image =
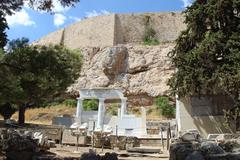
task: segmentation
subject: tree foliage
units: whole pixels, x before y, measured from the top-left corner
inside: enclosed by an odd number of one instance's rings
[[[98,100],[94,99],[90,99],[92,100],[84,100],[83,102],[83,106],[84,110],[89,111],[97,111],[98,109],[98,102],[99,104]]]
[[[156,109],[160,111],[160,114],[166,117],[170,118],[174,117],[175,113],[175,109],[171,103],[170,102],[169,98],[164,96],[160,96],[156,98],[156,103],[157,107]]]
[[[24,4],[28,6],[33,9],[35,9],[41,11],[46,11],[51,12],[54,7],[54,0],[11,0],[13,1],[5,0],[1,0],[0,7],[0,11],[1,11],[6,15],[11,15],[15,13],[13,12],[19,11],[24,5]],[[56,0],[64,7],[68,7],[75,6],[73,5],[80,1],[81,0]]]
[[[21,40],[16,40],[15,43],[10,43],[12,48],[2,59],[0,65],[4,67],[0,68],[1,75],[0,79],[2,83],[0,86],[6,90],[0,90],[0,99],[4,102],[10,102],[18,105],[20,109],[24,109],[41,104],[65,92],[66,88],[76,80],[79,76],[80,71],[81,67],[81,56],[78,51],[74,51],[67,49],[63,46],[58,45],[54,46],[32,46],[24,44]],[[24,41],[26,40],[22,39]]]
[[[216,94],[223,93],[230,95],[239,107],[240,75],[240,0],[197,0],[185,11],[184,11],[186,19],[187,29],[183,31],[177,40],[175,48],[170,54],[173,63],[177,69],[176,73],[172,77],[169,82],[171,88],[173,93],[177,94],[181,97],[187,95],[200,94]]]
[[[2,48],[6,45],[7,41],[7,38],[6,29],[8,29],[7,21],[6,20],[4,15],[0,10],[0,48]]]

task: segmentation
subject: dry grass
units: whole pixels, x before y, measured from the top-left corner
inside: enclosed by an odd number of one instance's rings
[[[25,113],[25,119],[27,123],[51,125],[52,121],[52,118],[56,116],[69,115],[75,115],[76,111],[76,107],[71,107],[61,104],[62,105],[57,105],[43,108],[39,108],[27,109]],[[164,117],[159,114],[159,112],[154,111],[150,113],[148,113],[146,118],[149,120],[165,120],[168,119]],[[141,116],[140,111],[134,110],[132,110],[128,112],[139,116]],[[18,120],[18,112],[16,112],[12,117],[12,119]],[[154,108],[154,106],[150,106],[152,107],[147,107],[150,108]],[[1,117],[0,115],[0,119],[2,119]],[[139,107],[138,109],[140,109]]]
[[[147,119],[148,120],[165,120],[169,119],[164,116],[160,114],[159,110],[156,109],[156,105],[151,105],[153,106],[150,106],[147,108],[152,110],[153,111],[149,113],[148,112],[146,117]]]
[[[57,106],[52,106],[44,108],[38,108],[30,109],[26,110],[25,115],[25,119],[27,123],[45,124],[51,125],[50,124],[52,123],[52,119],[54,116],[69,115],[74,115],[76,112],[76,107],[71,107],[63,105],[55,105]],[[18,118],[18,112],[17,112],[12,116],[12,120],[13,119],[17,120]]]

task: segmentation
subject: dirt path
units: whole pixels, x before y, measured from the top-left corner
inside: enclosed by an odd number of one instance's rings
[[[104,149],[102,152],[102,149],[93,149],[95,150],[97,154],[103,155],[107,152],[116,152],[119,156],[119,160],[157,160],[168,160],[168,156],[166,152],[163,154],[148,154],[132,153],[128,153],[125,151],[116,151],[108,149]],[[51,148],[50,151],[51,152],[61,157],[79,157],[84,153],[89,151],[90,147],[79,147],[77,152],[77,147],[73,146],[65,146],[57,145],[57,147],[55,148]]]

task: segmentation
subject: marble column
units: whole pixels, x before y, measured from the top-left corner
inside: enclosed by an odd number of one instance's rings
[[[121,98],[121,120],[126,113],[126,105],[127,99],[128,98],[125,97]]]
[[[79,124],[81,124],[81,118],[83,107],[83,98],[77,98],[78,102],[77,100],[77,106],[76,119]]]
[[[142,123],[141,128],[142,128],[141,132],[141,136],[146,136],[147,135],[147,131],[146,127],[147,129],[146,124],[146,109],[143,107],[141,107],[141,113]]]
[[[100,98],[99,101],[98,113],[97,124],[96,126],[97,130],[102,130],[103,129],[104,121],[105,108],[104,101],[105,99],[104,98]]]
[[[180,104],[178,103],[180,103],[178,95],[176,95],[176,110],[175,115],[176,113],[175,118],[176,116],[177,128],[176,126],[177,130],[177,132],[178,134],[180,130],[181,131],[182,128],[181,128],[180,113]]]

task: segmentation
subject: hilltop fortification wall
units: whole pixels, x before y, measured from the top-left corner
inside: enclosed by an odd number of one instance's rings
[[[133,14],[114,14],[108,15],[89,18],[76,23],[65,28],[52,33],[38,40],[33,44],[56,44],[62,41],[67,47],[72,48],[92,47],[101,46],[111,46],[119,44],[141,43],[144,35],[146,31],[147,26],[149,26],[155,30],[156,34],[156,38],[161,42],[165,42],[174,41],[180,33],[185,27],[183,15],[180,13],[175,13],[155,13]]]
[[[55,44],[53,45],[58,44],[60,44],[63,34],[63,29],[59,29],[61,30],[58,30],[49,34],[34,42],[33,41],[33,45],[37,44],[38,45],[42,45]]]
[[[64,44],[70,48],[78,48],[92,46],[112,46],[114,42],[113,43],[114,35],[115,15],[113,14],[111,15],[102,16],[90,18],[77,23],[69,26],[70,27],[65,28],[64,35]]]
[[[153,28],[156,33],[156,38],[161,42],[166,42],[173,41],[177,38],[181,31],[185,28],[184,19],[183,15],[180,13],[146,13],[144,14],[122,14],[116,15],[115,20],[115,24],[117,27],[115,28],[115,32],[117,32],[115,39],[115,44],[139,43],[143,41],[143,37],[146,31],[147,27],[149,27]]]

